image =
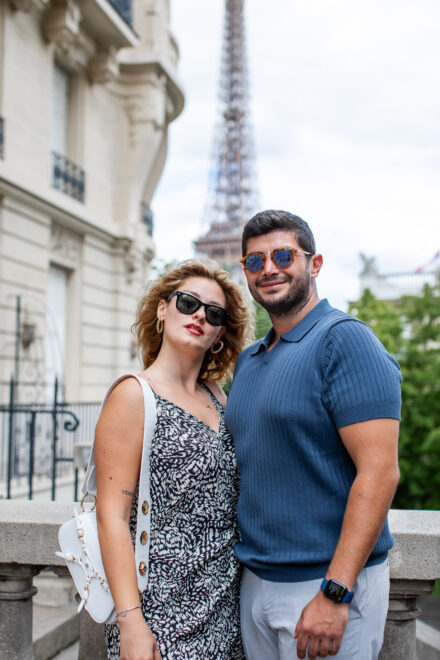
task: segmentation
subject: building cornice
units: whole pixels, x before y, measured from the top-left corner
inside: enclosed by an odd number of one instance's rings
[[[118,231],[116,227],[114,231],[98,226],[85,207],[81,203],[55,191],[50,191],[48,195],[43,195],[34,191],[24,188],[15,182],[0,173],[0,197],[11,199],[33,209],[37,212],[51,218],[53,222],[78,234],[93,236],[113,246],[118,245],[122,242],[128,246],[134,242],[139,243],[138,227],[130,226],[124,227],[124,232]],[[155,252],[153,239],[145,233],[142,237],[142,247],[144,252],[149,255]],[[60,206],[56,199],[61,194],[63,198],[64,206]]]
[[[184,96],[183,87],[178,78],[176,73],[166,59],[154,53],[147,52],[144,50],[123,49],[117,53],[117,58],[121,74],[140,74],[153,72],[159,77],[164,76],[166,81],[166,91],[169,102],[167,109],[167,119],[169,123],[178,117],[182,111],[184,106]]]
[[[140,40],[138,36],[131,27],[127,24],[108,0],[76,0],[81,11],[84,28],[94,39],[98,43],[103,47],[108,47],[112,46],[117,49],[125,47],[139,47]]]

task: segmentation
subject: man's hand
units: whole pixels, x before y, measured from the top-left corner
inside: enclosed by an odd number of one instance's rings
[[[339,650],[348,619],[348,604],[335,604],[320,591],[304,608],[298,621],[293,637],[297,642],[297,657],[305,659],[308,644],[308,655],[311,660],[316,658],[336,655]]]

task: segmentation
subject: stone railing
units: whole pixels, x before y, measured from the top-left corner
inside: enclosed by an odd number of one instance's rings
[[[36,591],[32,579],[43,567],[49,567],[60,576],[68,575],[63,560],[54,554],[58,547],[57,534],[59,526],[73,514],[73,504],[45,503],[26,501],[0,500],[0,658],[11,660],[32,660],[32,598]],[[383,649],[380,656],[381,660],[416,660],[416,637],[415,622],[420,613],[416,597],[432,592],[435,579],[440,578],[440,511],[395,511],[390,512],[390,526],[396,543],[390,555],[391,583],[390,602]],[[101,658],[103,651],[94,644],[103,644],[102,634],[97,635],[86,614],[80,629],[80,645],[79,658]]]

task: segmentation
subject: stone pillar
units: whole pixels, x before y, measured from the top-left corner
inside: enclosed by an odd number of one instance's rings
[[[104,624],[98,624],[93,620],[85,609],[83,609],[80,616],[80,640],[78,660],[107,660],[107,650],[104,635]]]
[[[417,604],[417,597],[423,594],[430,594],[434,588],[434,580],[417,580],[391,579],[390,586],[389,606],[386,623],[383,647],[379,656],[379,660],[416,660],[416,618],[422,613]]]
[[[36,566],[12,564],[0,564],[0,658],[11,660],[33,660],[32,635],[32,598],[38,590],[33,585],[33,577],[41,570],[41,566]]]

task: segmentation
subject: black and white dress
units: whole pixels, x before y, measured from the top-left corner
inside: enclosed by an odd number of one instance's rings
[[[212,399],[217,410],[220,425],[218,433],[182,408],[155,394],[157,409],[157,422],[152,444],[150,464],[151,471],[150,494],[152,507],[151,522],[149,584],[143,595],[141,605],[145,619],[157,641],[162,660],[240,660],[244,658],[240,635],[239,614],[240,567],[232,549],[238,538],[236,511],[239,482],[232,437],[224,426],[224,409],[207,388],[202,384]],[[109,660],[119,660],[119,632],[117,624],[105,626]],[[135,533],[137,494],[133,502],[130,526],[133,538]]]

